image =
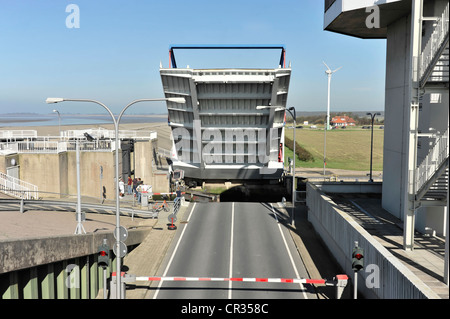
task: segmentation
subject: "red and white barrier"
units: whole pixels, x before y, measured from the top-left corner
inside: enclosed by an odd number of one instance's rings
[[[318,284],[325,284],[327,280],[323,279],[307,279],[285,278],[229,278],[207,277],[151,277],[137,276],[135,281],[212,281],[219,282],[217,281],[228,282],[230,281],[235,282],[257,282],[280,283],[295,283]]]
[[[176,192],[170,192],[168,193],[150,193],[153,195],[176,195]],[[183,195],[186,193],[184,192],[180,193]]]
[[[122,295],[125,296],[125,283],[129,282],[144,281],[173,281],[186,282],[190,281],[207,282],[255,282],[278,283],[320,284],[336,287],[336,299],[340,299],[348,281],[348,276],[344,274],[338,275],[332,280],[322,279],[310,279],[288,278],[240,278],[234,277],[230,278],[216,277],[167,277],[139,276],[131,275],[121,271],[122,285]],[[112,272],[111,291],[114,293],[116,285],[116,272]]]

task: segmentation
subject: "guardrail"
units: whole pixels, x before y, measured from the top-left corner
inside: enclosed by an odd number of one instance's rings
[[[46,208],[49,210],[55,210],[55,206],[60,210],[76,211],[77,202],[67,201],[45,200],[23,199],[19,200],[15,199],[1,199],[0,203],[5,204],[17,204],[20,213],[23,213],[27,210],[36,209],[45,210]],[[111,214],[115,214],[116,210],[116,207],[107,205],[99,204],[81,203],[81,210],[85,212],[111,212]],[[137,209],[130,207],[120,207],[120,214],[124,216],[126,215],[131,216],[133,220],[135,216],[138,217],[154,218],[154,213],[147,210]]]

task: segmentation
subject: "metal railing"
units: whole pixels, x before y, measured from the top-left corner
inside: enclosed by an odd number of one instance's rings
[[[18,138],[22,139],[29,138],[36,138],[37,136],[37,131],[35,130],[0,130],[0,139],[16,139]]]
[[[433,68],[432,64],[436,59],[436,55],[440,50],[442,45],[449,34],[449,5],[448,3],[444,10],[435,27],[433,32],[430,37],[421,54],[420,61],[419,78],[422,82],[424,76],[431,66]],[[446,77],[448,82],[448,61],[447,63],[447,72],[446,76],[442,71],[442,77]],[[442,66],[443,69],[446,66]]]
[[[41,141],[27,141],[4,143],[0,143],[0,150],[9,150],[18,153],[24,153],[57,154],[61,152],[72,151],[76,151],[76,141],[53,141],[43,140]],[[80,148],[80,151],[87,152],[111,152],[115,150],[115,142],[110,140],[98,140],[91,142],[81,140],[79,144]]]
[[[6,194],[13,196],[17,198],[30,199],[38,199],[39,194],[37,186],[19,179],[12,177],[0,172],[0,191]]]
[[[74,130],[69,130],[61,132],[61,137],[64,139],[79,138],[83,138],[86,136],[83,134],[87,133],[95,138],[102,139],[115,139],[115,130],[108,130],[100,128],[98,129]],[[125,130],[119,130],[119,139],[140,139],[149,140],[157,138],[157,132],[153,131],[147,131]]]
[[[416,169],[414,182],[416,192],[422,188],[427,182],[436,172],[440,167],[443,162],[449,157],[448,134],[448,128],[445,133],[437,138],[433,146],[426,157]]]
[[[174,199],[173,206],[173,213],[175,216],[178,212],[180,208],[181,204],[181,197],[177,197]]]

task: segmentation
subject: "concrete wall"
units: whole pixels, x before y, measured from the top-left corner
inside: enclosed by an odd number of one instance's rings
[[[63,153],[57,154],[31,154],[26,153],[22,154],[19,154],[20,168],[20,179],[38,186],[40,197],[54,197],[61,193],[61,170],[62,168],[66,170],[63,174],[67,174],[68,166],[61,166],[61,162],[65,162],[62,158],[67,155]]]
[[[20,179],[38,186],[40,197],[47,198],[64,197],[69,194],[72,199],[77,195],[76,151],[53,154],[22,153],[15,155],[20,166]],[[80,157],[81,196],[101,200],[104,186],[107,200],[115,200],[115,152],[85,152],[81,151]],[[140,178],[147,184],[152,185],[153,192],[169,192],[169,186],[166,172],[152,172],[153,147],[152,141],[136,141],[135,149],[131,159],[132,167],[135,171],[135,176]],[[1,155],[0,160],[0,170],[6,174],[6,166],[7,156]],[[122,172],[122,159],[121,152],[119,149],[119,172]],[[102,178],[100,177],[101,167],[103,168]]]
[[[439,297],[394,256],[365,230],[343,211],[326,195],[311,183],[307,183],[306,198],[308,209],[308,219],[322,239],[344,271],[349,274],[353,273],[351,263],[351,254],[356,240],[365,252],[365,265],[373,264],[379,266],[379,288],[368,288],[365,281],[372,272],[361,271],[358,272],[358,291],[363,294],[365,298],[396,299],[439,299]]]
[[[99,232],[89,234],[34,238],[24,240],[0,241],[0,299],[92,299],[97,297],[99,290],[105,287],[105,283],[103,279],[104,271],[98,264],[98,246],[106,239],[110,248],[109,257],[109,265],[106,269],[106,278],[110,277],[111,272],[117,271],[116,257],[111,250],[115,241],[112,232]],[[129,230],[126,242],[129,251],[142,242],[148,234],[148,230]]]
[[[88,196],[97,198],[101,198],[103,189],[104,186],[106,190],[106,199],[115,200],[115,152],[80,152],[80,169],[81,191],[82,196]],[[77,194],[76,160],[76,152],[67,152],[68,177],[68,190],[70,194]],[[101,167],[103,167],[103,178],[100,180],[100,175]],[[121,157],[119,153],[119,172],[121,167]]]
[[[152,166],[153,150],[151,141],[136,141],[134,146],[135,164],[135,176],[142,179],[145,184],[151,185],[152,181]]]
[[[89,255],[97,253],[98,246],[102,244],[102,240],[106,238],[111,249],[115,241],[112,232],[99,232],[79,235],[53,236],[20,240],[0,241],[0,246],[2,253],[0,256],[0,274],[8,272],[37,266],[77,257]],[[129,230],[126,242],[127,246],[131,246],[140,244],[148,233],[148,230]]]
[[[35,154],[27,153],[19,154],[20,168],[20,179],[38,186],[40,197],[46,198],[53,197],[66,196],[63,194],[70,194],[72,198],[76,196],[77,190],[76,152],[63,152],[56,154]],[[105,186],[107,199],[114,200],[115,188],[115,164],[114,152],[80,152],[80,167],[81,195],[100,199],[102,195],[102,186]],[[100,181],[100,166],[103,166],[103,177]]]
[[[152,163],[153,157],[153,150],[155,146],[156,140],[150,141],[136,141],[134,146],[135,168],[135,176],[142,179],[144,183],[152,186],[152,192],[169,192],[169,181],[166,172],[159,172],[153,171]]]
[[[403,218],[402,214],[404,205],[404,189],[406,178],[404,169],[406,162],[405,152],[406,150],[406,133],[409,128],[409,118],[408,114],[410,105],[408,96],[409,88],[409,72],[410,60],[409,56],[410,38],[410,30],[411,26],[410,17],[405,17],[389,26],[387,34],[386,80],[385,99],[385,117],[383,161],[383,191],[382,202],[383,208],[398,218]]]

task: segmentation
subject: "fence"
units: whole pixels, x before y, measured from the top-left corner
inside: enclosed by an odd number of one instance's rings
[[[9,143],[0,143],[0,150],[9,150],[18,153],[28,153],[53,154],[57,154],[61,152],[72,151],[76,150],[76,141],[53,141],[43,140],[41,141],[25,141]],[[81,140],[79,144],[80,151],[86,152],[90,151],[95,152],[110,152],[115,150],[115,142],[110,140],[98,140],[91,142]]]
[[[0,139],[7,139],[12,140],[16,139],[35,138],[37,137],[37,131],[35,130],[1,130],[0,133]]]
[[[85,138],[85,133],[87,133],[93,137],[99,139],[115,139],[115,130],[109,130],[98,128],[100,129],[75,130],[69,130],[61,132],[61,137],[65,139],[80,138]],[[119,130],[119,139],[138,139],[151,140],[157,138],[157,132],[153,131],[147,131],[125,130]]]

